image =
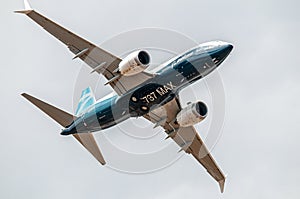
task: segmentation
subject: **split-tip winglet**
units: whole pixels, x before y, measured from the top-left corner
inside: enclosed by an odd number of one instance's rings
[[[28,1],[29,0],[24,0],[25,11],[26,10],[32,10],[32,9]]]
[[[225,179],[218,181],[221,191],[222,194],[224,192],[225,180]]]
[[[25,9],[23,10],[18,11],[14,11],[15,13],[28,14],[33,10],[30,5],[28,1],[29,0],[24,0],[24,5]]]

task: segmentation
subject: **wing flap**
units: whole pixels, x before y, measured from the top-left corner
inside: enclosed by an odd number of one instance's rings
[[[106,51],[97,47],[97,46],[86,40],[73,33],[44,16],[33,10],[31,10],[24,13],[48,32],[59,40],[67,46],[74,55],[76,55],[85,50],[87,50],[79,56],[76,57],[78,57],[85,61],[84,57],[88,56],[91,61],[86,63],[89,65],[93,68],[104,60],[105,60],[108,65],[112,63],[117,59],[121,60],[117,57]],[[94,51],[96,52],[92,53],[90,53]]]
[[[225,176],[210,153],[202,140],[194,127],[186,127],[182,128],[181,126],[177,132],[177,133],[173,138],[174,141],[179,145],[185,143],[190,143],[188,148],[187,146],[186,151],[186,152],[192,154],[198,161],[207,171],[219,184],[222,194],[224,190],[225,178]]]
[[[125,93],[129,90],[144,82],[149,79],[154,75],[146,72],[142,72],[134,76],[128,77],[123,76],[120,78],[116,78],[120,74],[113,72],[118,68],[119,64],[122,60],[118,57],[98,47],[92,43],[77,35],[68,30],[44,16],[35,11],[36,10],[28,9],[15,12],[25,14],[42,27],[48,32],[59,40],[67,46],[71,52],[75,55],[74,58],[79,58],[87,64],[93,69],[92,72],[96,72],[105,76],[108,81],[110,85],[115,91],[119,96]],[[113,81],[109,81],[113,79],[114,78],[116,79]]]
[[[162,106],[166,111],[159,111],[164,113],[163,115],[159,115],[154,111],[144,116],[148,120],[163,127],[168,135],[167,134],[167,138],[171,138],[178,144],[181,149],[180,150],[193,155],[194,157],[207,171],[219,184],[222,194],[224,190],[225,177],[221,170],[218,166],[202,140],[193,126],[189,127],[180,127],[175,121],[177,115],[181,109],[179,102],[179,100],[176,96],[173,100]],[[167,117],[167,120],[162,120]],[[165,121],[161,124],[160,121]]]
[[[108,79],[112,79],[115,75],[113,72],[118,66],[121,61],[122,60],[118,57],[98,47],[92,43],[77,35],[68,30],[32,9],[28,10],[15,11],[17,13],[25,14],[52,35],[66,45],[69,49],[75,56],[74,58],[79,58],[87,64],[93,69],[97,72],[104,75]],[[98,68],[101,64],[103,65]]]

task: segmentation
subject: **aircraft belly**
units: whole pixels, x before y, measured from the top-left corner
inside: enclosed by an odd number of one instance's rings
[[[171,81],[163,83],[150,83],[140,88],[135,90],[131,95],[129,101],[129,108],[131,116],[141,116],[147,113],[152,109],[157,107],[168,102],[173,99],[174,93],[175,90],[177,86]]]

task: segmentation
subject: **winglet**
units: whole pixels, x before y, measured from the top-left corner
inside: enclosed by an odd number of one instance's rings
[[[24,0],[24,5],[25,9],[23,10],[18,11],[14,11],[15,13],[28,14],[32,11],[33,11],[33,10],[30,5],[28,1],[29,0]]]
[[[28,1],[29,0],[24,0],[25,11],[26,10],[32,10],[32,9]]]
[[[224,192],[225,180],[225,179],[218,181],[221,191],[222,194]]]

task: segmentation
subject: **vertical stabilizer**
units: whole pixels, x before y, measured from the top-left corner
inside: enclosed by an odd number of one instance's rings
[[[80,115],[89,108],[93,105],[94,105],[96,101],[95,98],[95,97],[90,87],[89,87],[82,91],[82,92],[77,108],[75,114],[76,116]]]

